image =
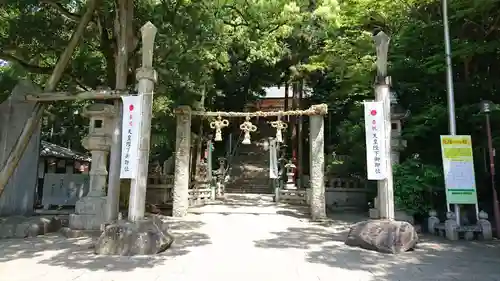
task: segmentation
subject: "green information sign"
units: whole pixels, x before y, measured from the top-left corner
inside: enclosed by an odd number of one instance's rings
[[[446,191],[447,204],[477,204],[477,199],[475,178],[474,169],[471,138],[470,136],[463,135],[461,136],[441,136],[441,145]]]

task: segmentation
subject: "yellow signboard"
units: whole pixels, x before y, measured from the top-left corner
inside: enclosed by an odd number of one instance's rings
[[[475,179],[473,158],[471,136],[461,135],[463,136],[441,136],[441,145],[446,191],[447,204],[477,204],[477,199]]]

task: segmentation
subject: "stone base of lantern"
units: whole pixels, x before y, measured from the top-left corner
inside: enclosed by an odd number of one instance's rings
[[[380,213],[378,209],[376,208],[370,208],[369,211],[369,218],[372,219],[379,219],[380,217]]]
[[[79,230],[100,231],[102,226],[105,222],[105,216],[107,200],[106,197],[88,196],[77,201],[75,207],[75,214],[71,214],[69,218],[69,228],[75,230]]]
[[[295,190],[288,189],[284,189],[279,191],[278,201],[282,203],[294,204],[301,205],[307,205],[307,200],[308,202],[307,196],[307,192],[306,190],[302,190],[294,189]]]

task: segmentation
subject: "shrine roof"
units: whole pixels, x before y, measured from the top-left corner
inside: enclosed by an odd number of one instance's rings
[[[45,141],[41,141],[41,149],[40,156],[43,157],[53,157],[65,159],[69,159],[87,162],[91,162],[91,157],[82,153],[76,152],[64,147],[51,143]]]

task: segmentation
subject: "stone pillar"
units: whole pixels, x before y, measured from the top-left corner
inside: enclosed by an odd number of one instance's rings
[[[453,240],[458,240],[458,223],[457,225],[455,214],[452,212],[447,212],[446,216],[447,218],[447,220],[445,222],[445,234],[447,239],[450,240],[455,241]]]
[[[213,180],[213,169],[212,162],[213,154],[212,156],[213,151],[212,150],[213,144],[212,139],[212,135],[209,135],[207,142],[206,141],[207,157],[206,161],[207,163],[207,180],[209,184],[211,191],[211,200],[215,200],[216,196],[216,186],[214,181]]]
[[[97,103],[87,106],[84,110],[83,115],[90,118],[90,126],[88,136],[83,139],[82,143],[86,149],[90,151],[92,159],[91,168],[89,173],[90,177],[90,189],[88,195],[77,202],[75,208],[75,214],[70,215],[69,223],[70,229],[81,230],[101,230],[101,225],[105,223],[106,205],[107,201],[105,191],[108,173],[107,168],[107,158],[112,140],[113,118],[115,114],[115,107],[107,104]]]
[[[216,194],[216,198],[221,198],[224,196],[225,178],[225,167],[226,159],[223,157],[219,157],[218,159],[219,167],[217,171],[217,175],[216,188],[217,186]]]
[[[311,215],[313,220],[320,220],[326,218],[325,186],[324,171],[325,167],[324,144],[324,117],[321,115],[310,116],[310,160],[311,164],[310,169],[310,179],[311,197],[310,201],[311,209]]]
[[[191,135],[191,110],[189,106],[183,106],[176,109],[177,118],[176,141],[175,166],[174,191],[173,192],[173,210],[172,215],[175,217],[181,217],[186,215],[188,210],[188,190],[190,182],[190,157]]]
[[[137,70],[136,77],[138,81],[138,89],[141,100],[141,113],[140,132],[138,160],[138,171],[136,177],[131,182],[128,219],[131,221],[137,221],[143,219],[145,214],[146,194],[149,169],[149,158],[150,146],[151,124],[154,86],[157,80],[157,74],[152,66],[153,58],[154,40],[156,35],[157,29],[152,23],[148,22],[141,28],[142,38],[142,67]]]
[[[488,220],[488,215],[486,212],[482,211],[480,213],[479,211],[478,217],[479,219],[477,223],[481,230],[481,236],[482,240],[492,240],[493,238],[492,228],[491,224]]]
[[[373,203],[373,208],[370,208],[369,211],[369,215],[370,219],[378,219],[380,218],[379,209],[379,202],[378,197],[375,197]]]
[[[392,165],[399,164],[400,160],[400,153],[406,146],[406,141],[401,139],[402,128],[401,121],[406,117],[406,113],[400,114],[392,113],[391,116],[391,161]],[[380,218],[380,205],[379,196],[374,198],[374,207],[369,209],[370,218],[375,219]],[[398,220],[400,218],[395,218]]]
[[[33,206],[36,199],[34,191],[37,185],[37,179],[36,175],[37,171],[40,152],[40,125],[37,125],[24,153],[20,157],[18,165],[6,183],[3,192],[0,191],[0,216],[25,215],[29,215],[33,213]],[[29,119],[35,107],[36,102],[29,102],[25,100],[26,93],[33,93],[42,92],[33,83],[27,80],[21,80],[16,86],[9,97],[4,102],[0,104],[0,149],[0,166],[7,161],[10,153],[16,145],[16,141],[21,133],[24,125]],[[37,175],[43,177],[43,173]]]
[[[428,226],[428,232],[435,235],[436,233],[437,235],[436,227],[440,222],[439,218],[437,217],[437,213],[435,210],[431,210],[429,211]]]

